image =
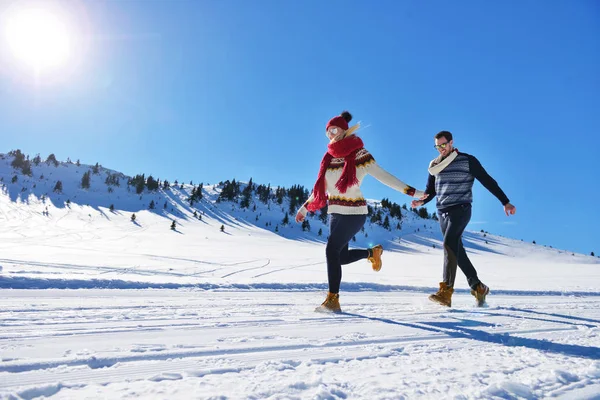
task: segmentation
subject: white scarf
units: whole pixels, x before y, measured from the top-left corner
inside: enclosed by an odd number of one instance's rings
[[[431,161],[428,170],[431,175],[435,176],[442,172],[458,155],[458,150],[455,148],[445,159],[440,155],[435,159]]]

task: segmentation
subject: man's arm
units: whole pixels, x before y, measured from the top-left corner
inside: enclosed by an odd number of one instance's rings
[[[497,182],[491,177],[483,167],[479,161],[473,156],[469,155],[469,166],[471,174],[491,193],[504,205],[511,203],[508,198],[499,186]]]
[[[415,208],[420,207],[432,200],[436,196],[435,185],[435,178],[431,173],[428,177],[426,188],[424,192],[424,196],[417,200],[413,200],[411,203],[411,208]]]
[[[423,201],[423,205],[428,203],[430,201],[436,196],[435,183],[435,178],[433,175],[429,174],[426,186],[425,193],[425,194],[429,196],[425,199],[421,201]]]

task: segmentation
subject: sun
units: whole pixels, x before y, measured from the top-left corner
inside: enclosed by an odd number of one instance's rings
[[[40,8],[15,10],[8,16],[5,26],[5,33],[6,41],[11,52],[22,63],[38,72],[54,69],[64,65],[68,62],[71,50],[71,40],[66,26],[57,14]]]

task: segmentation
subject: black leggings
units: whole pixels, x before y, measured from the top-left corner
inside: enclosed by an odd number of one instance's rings
[[[366,220],[366,215],[358,215],[330,214],[330,232],[326,248],[326,254],[328,273],[329,293],[339,293],[340,286],[342,275],[342,265],[348,264],[368,257],[368,250],[364,249],[358,250],[359,249],[348,250],[348,242],[361,230]]]

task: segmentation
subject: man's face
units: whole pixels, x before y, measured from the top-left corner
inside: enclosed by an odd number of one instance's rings
[[[445,137],[442,137],[438,139],[435,139],[435,147],[443,157],[447,156],[452,152],[453,148],[453,141],[452,139],[449,143]]]

